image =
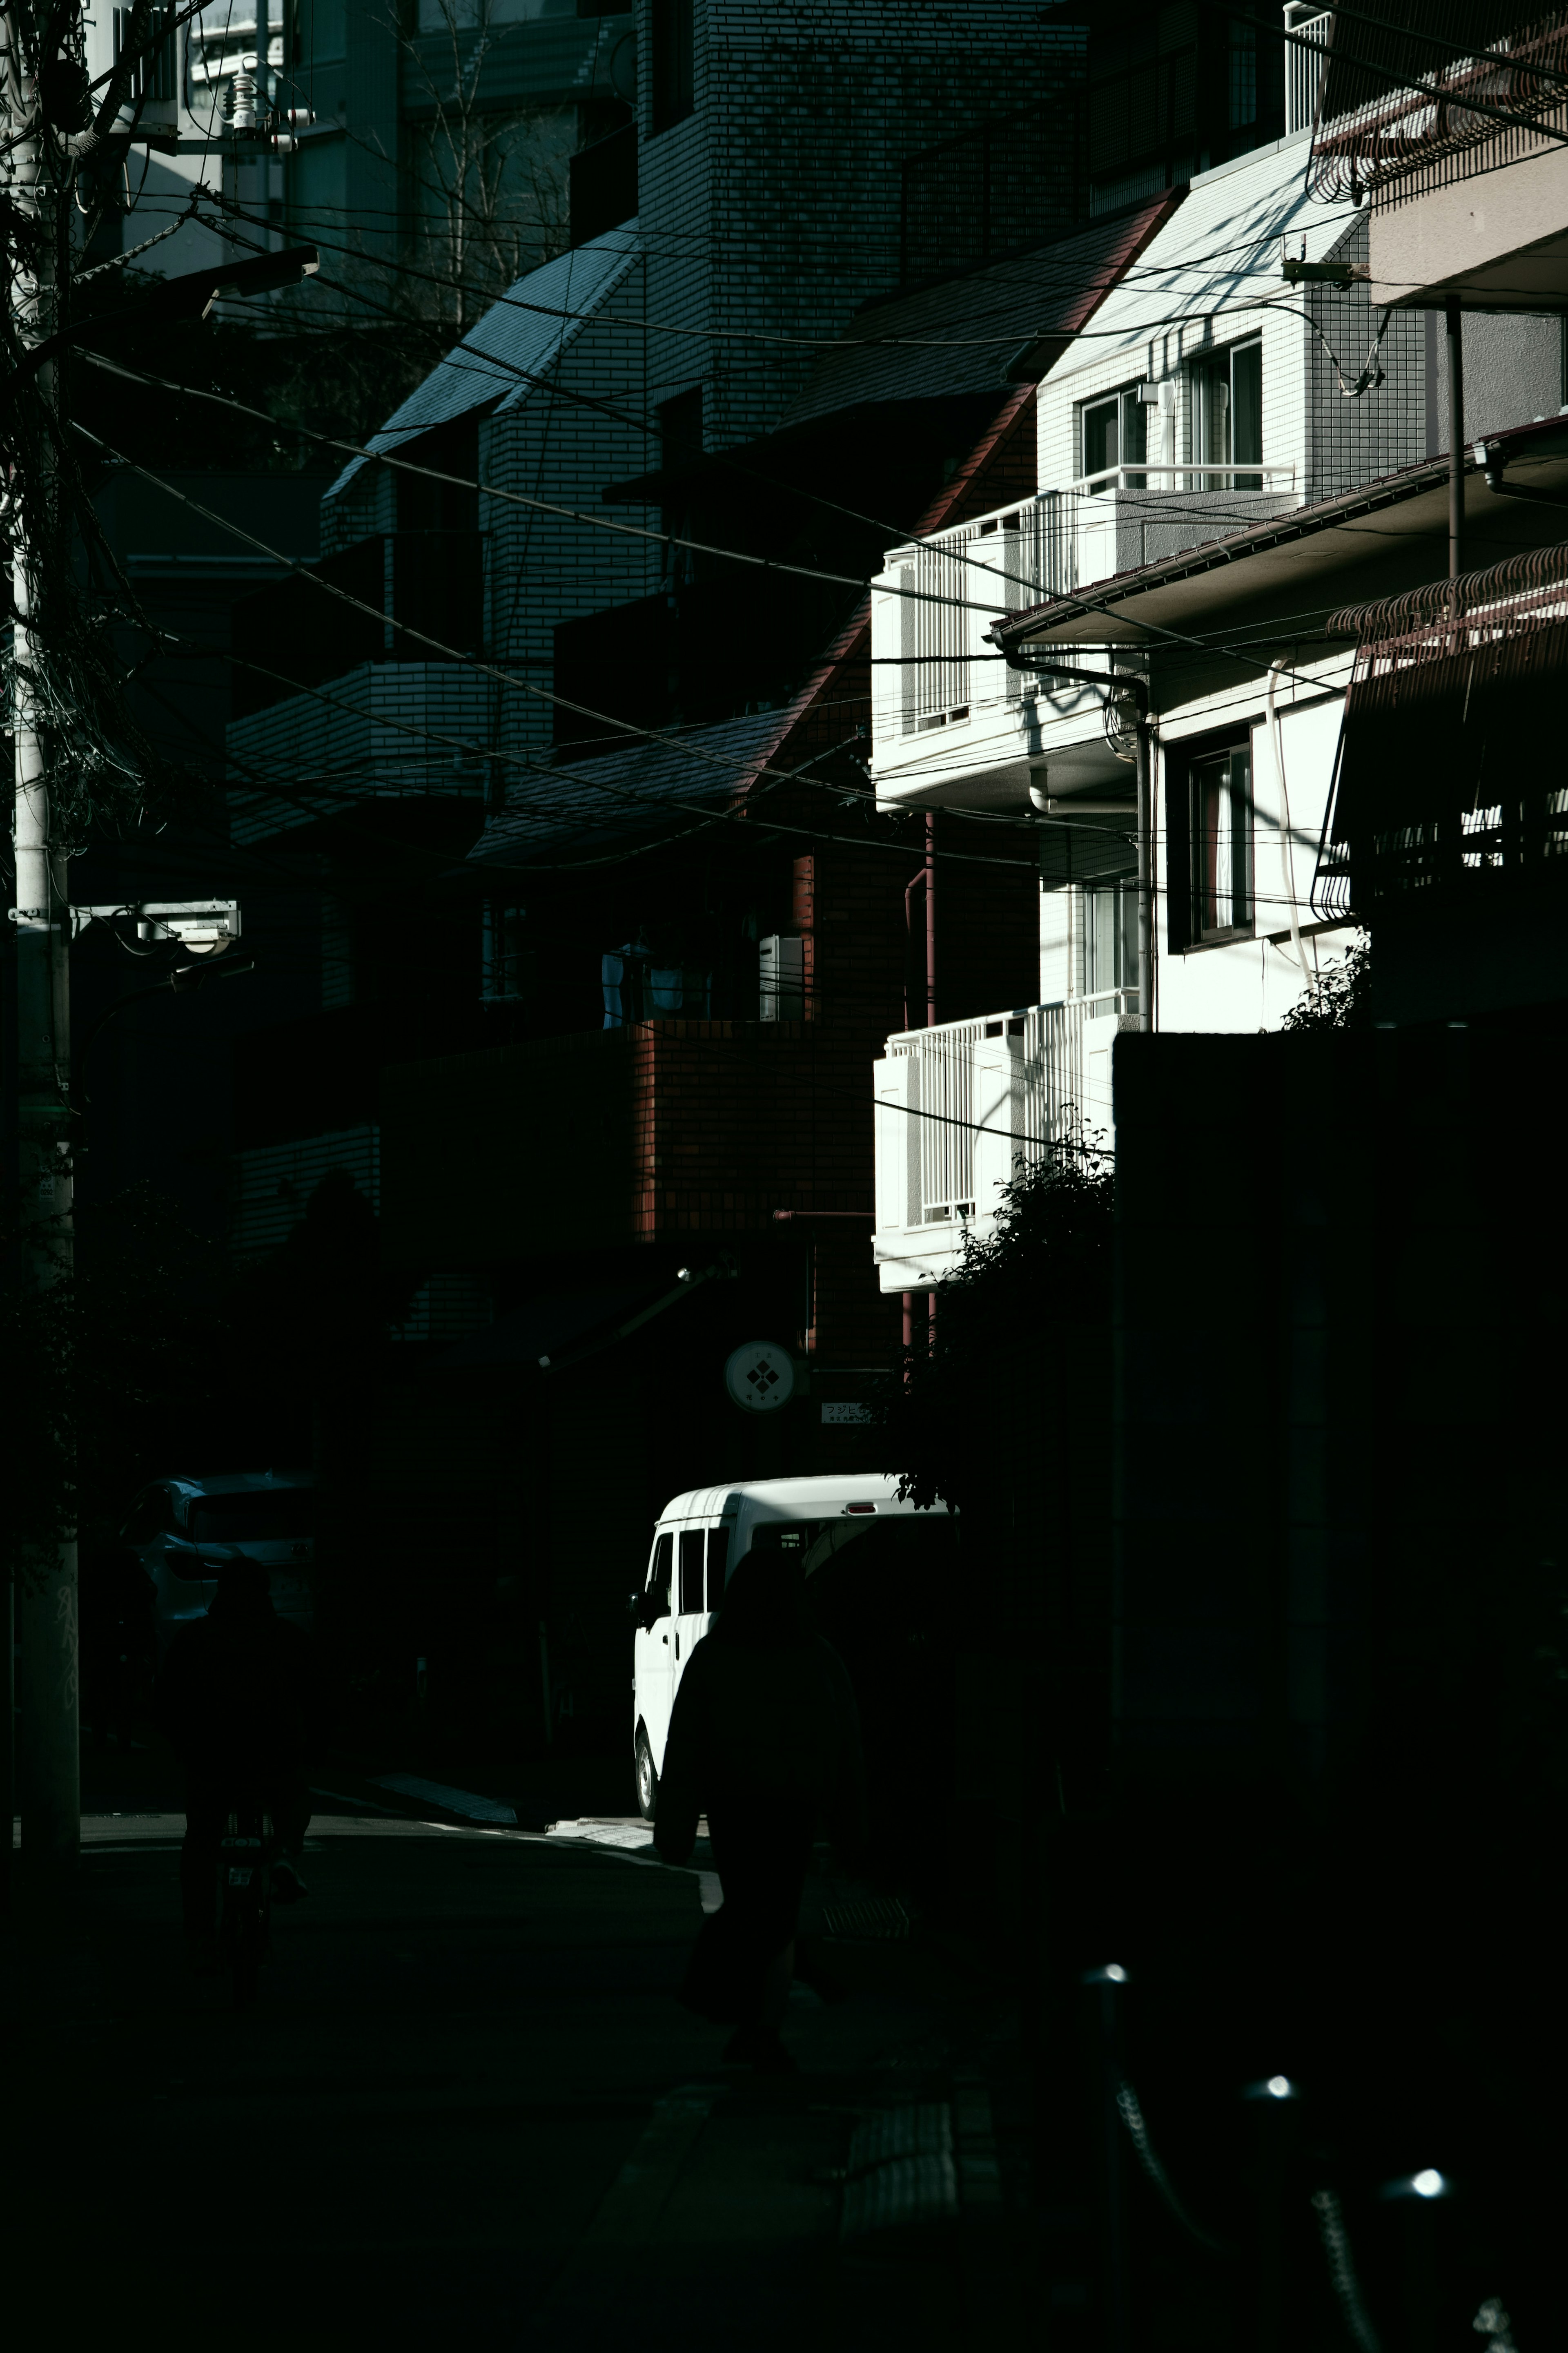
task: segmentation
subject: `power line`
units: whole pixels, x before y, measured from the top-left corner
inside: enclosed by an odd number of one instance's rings
[[[1020,336],[1068,341],[1126,340],[1131,329],[1037,327],[991,337],[966,339],[803,337],[756,330],[694,328],[602,310],[578,313],[500,294],[488,298],[490,308],[512,307],[572,322],[607,322],[654,336],[666,335],[710,343],[730,342],[760,343],[772,346],[809,349],[821,354],[838,350],[885,347],[955,349],[1016,347]],[[1292,287],[1276,297],[1205,306],[1203,316],[1212,318],[1276,307],[1293,308],[1300,293]],[[377,259],[369,268],[447,288],[453,280],[403,260]],[[266,228],[272,225],[226,195],[211,194],[209,198],[233,218]],[[1137,332],[1190,322],[1194,315],[1190,306],[1176,313],[1137,322]],[[316,236],[316,243],[365,263],[363,253],[324,236]],[[318,274],[316,281],[357,297],[358,290]],[[1272,242],[1279,231],[1270,231],[1266,241]]]

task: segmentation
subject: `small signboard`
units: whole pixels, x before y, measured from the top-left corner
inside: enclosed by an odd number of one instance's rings
[[[759,1341],[746,1344],[733,1351],[726,1362],[724,1376],[726,1388],[732,1400],[745,1411],[762,1413],[778,1409],[789,1401],[795,1388],[795,1367],[788,1350],[777,1344]]]

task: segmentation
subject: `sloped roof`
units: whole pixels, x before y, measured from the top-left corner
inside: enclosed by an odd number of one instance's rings
[[[670,837],[732,800],[751,779],[780,726],[780,712],[772,711],[682,731],[677,739],[630,743],[626,748],[527,776],[510,770],[506,809],[489,820],[470,854],[471,864],[520,866],[553,860],[569,851],[573,860],[624,856],[638,843]]]
[[[498,400],[505,406],[537,388],[526,379],[543,375],[554,366],[587,320],[624,283],[641,250],[634,220],[564,253],[518,280],[455,346],[366,444],[369,451],[394,450],[416,436]],[[352,459],[324,495],[328,501],[340,495],[367,459]]]
[[[1181,196],[1175,191],[1033,252],[878,303],[858,314],[838,346],[826,353],[784,421],[784,428],[868,403],[938,398],[979,392],[997,393],[1020,346],[1070,334],[1083,324]]]
[[[1094,335],[1056,376],[1070,375],[1076,365],[1096,364],[1123,349],[1142,349],[1156,331],[1215,316],[1217,328],[1226,333],[1242,331],[1242,313],[1262,301],[1277,301],[1284,291],[1279,259],[1281,237],[1288,237],[1289,251],[1315,261],[1327,257],[1356,218],[1350,206],[1331,207],[1309,195],[1304,184],[1310,133],[1303,132],[1196,176],[1182,206],[1152,237],[1134,271],[1105,297],[1096,318]]]

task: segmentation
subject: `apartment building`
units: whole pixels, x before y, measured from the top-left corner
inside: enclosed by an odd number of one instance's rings
[[[1055,363],[1039,389],[1037,495],[949,533],[891,549],[873,595],[873,643],[882,651],[871,770],[884,807],[1005,812],[1036,827],[1041,878],[1039,999],[959,1029],[890,1039],[875,1082],[880,1105],[877,1257],[885,1288],[906,1290],[952,1264],[966,1229],[983,1229],[1019,1152],[1058,1141],[1075,1123],[1110,1139],[1114,1039],[1126,1027],[1227,1032],[1277,1028],[1354,937],[1344,896],[1314,891],[1353,649],[1328,626],[1337,605],[1427,575],[1447,485],[1446,363],[1428,314],[1379,303],[1367,275],[1368,222],[1353,205],[1324,202],[1308,187],[1310,123],[1279,143],[1198,175],[1077,344]],[[1465,432],[1494,433],[1555,414],[1563,396],[1558,322],[1518,316],[1475,321]],[[911,1115],[917,1104],[958,1087],[981,1131],[957,1155]],[[1398,552],[1373,516],[1387,506],[1400,511]],[[1508,521],[1497,554],[1521,544],[1521,526]]]

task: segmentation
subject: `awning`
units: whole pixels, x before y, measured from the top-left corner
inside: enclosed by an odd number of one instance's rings
[[[1431,583],[1403,597],[1336,612],[1330,629],[1359,640],[1344,716],[1338,775],[1312,900],[1321,914],[1338,920],[1352,907],[1364,920],[1393,900],[1495,890],[1499,882],[1554,883],[1568,877],[1568,803],[1560,751],[1563,692],[1568,681],[1568,543],[1557,543],[1453,582]]]
[[[1189,635],[1215,636],[1235,626],[1255,638],[1275,620],[1296,622],[1298,636],[1316,635],[1326,612],[1358,594],[1366,600],[1398,594],[1447,574],[1448,461],[1445,456],[1126,572],[1009,617],[989,634],[1009,653],[1044,645],[1125,643],[1149,646]],[[1568,418],[1555,417],[1488,438],[1480,465],[1473,449],[1465,453],[1464,496],[1467,552],[1496,563],[1560,539],[1568,526]]]

